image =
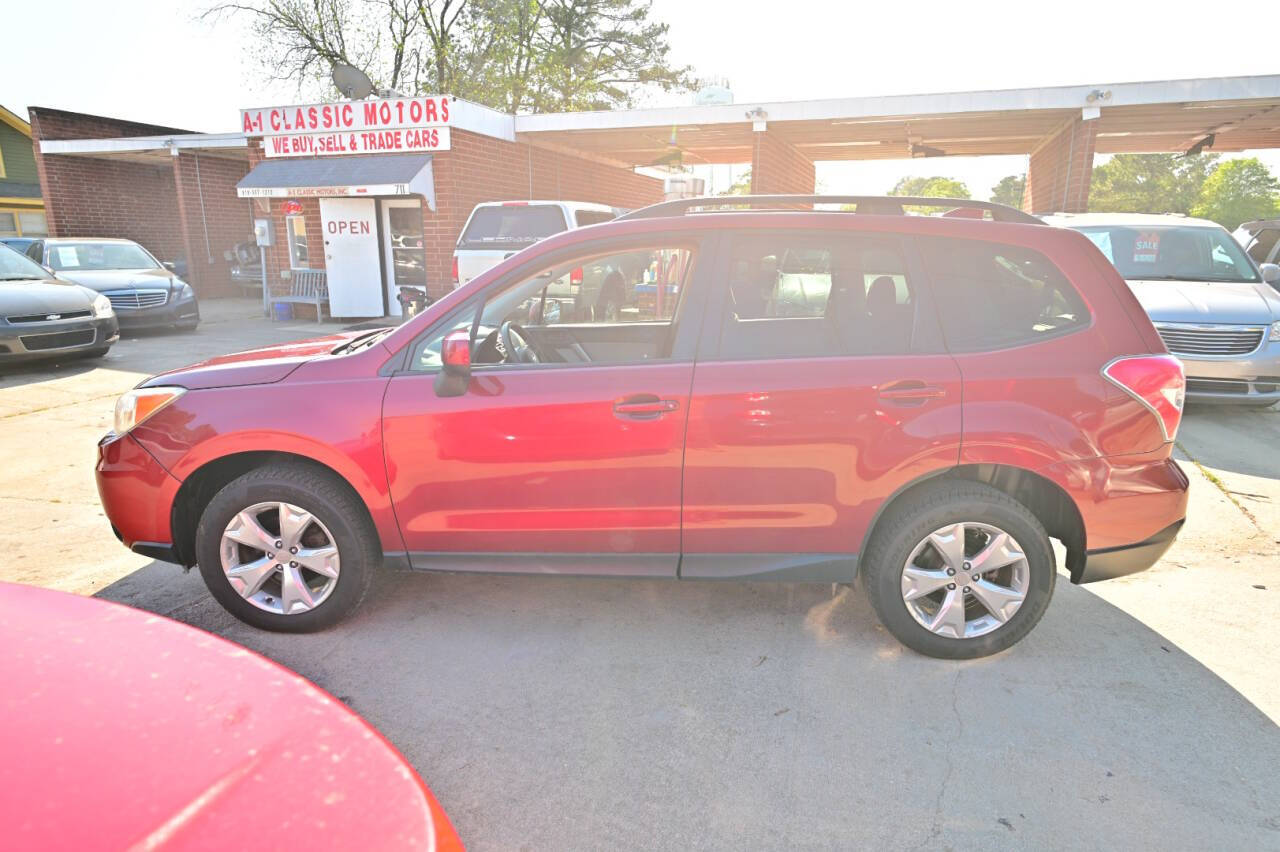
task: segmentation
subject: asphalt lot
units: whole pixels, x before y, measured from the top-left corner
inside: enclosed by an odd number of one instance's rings
[[[250,302],[237,300],[202,305],[209,320],[194,334],[125,338],[104,361],[9,369],[0,375],[0,442],[9,469],[0,484],[0,579],[96,595],[174,617],[255,649],[314,680],[378,726],[421,772],[472,849],[705,848],[1280,848],[1280,641],[1280,410],[1191,409],[1179,434],[1179,454],[1193,482],[1191,512],[1183,534],[1158,567],[1141,575],[1083,588],[1060,582],[1048,614],[1033,634],[1004,656],[966,663],[937,662],[904,650],[879,627],[858,593],[824,586],[387,574],[353,620],[320,635],[279,637],[240,625],[209,599],[197,574],[130,554],[115,541],[100,511],[92,477],[95,440],[108,429],[114,398],[146,375],[213,354],[314,335],[315,323],[268,324]]]

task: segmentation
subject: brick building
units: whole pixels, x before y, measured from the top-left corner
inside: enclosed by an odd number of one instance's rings
[[[468,213],[480,201],[535,199],[594,202],[630,209],[661,199],[661,181],[638,170],[661,163],[750,163],[754,193],[812,193],[819,161],[1021,154],[1029,158],[1023,209],[1037,213],[1086,210],[1094,154],[1209,149],[1215,152],[1280,147],[1280,75],[977,92],[513,116],[441,95],[244,110],[236,133],[201,134],[37,107],[30,108],[32,137],[51,235],[131,236],[168,260],[186,261],[189,279],[203,297],[233,291],[231,249],[251,237],[254,221],[270,220],[276,240],[266,252],[266,279],[277,294],[304,280],[326,279],[335,315],[358,316],[397,312],[397,285],[423,285],[436,296],[452,286],[451,256]]]

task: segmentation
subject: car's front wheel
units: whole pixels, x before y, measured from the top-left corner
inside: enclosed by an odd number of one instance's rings
[[[1033,629],[1050,603],[1056,576],[1052,549],[1043,526],[1025,506],[984,483],[948,481],[928,486],[893,507],[877,525],[861,562],[860,576],[871,603],[884,626],[904,645],[929,656],[950,659],[969,659],[997,653],[1011,647]]]
[[[286,632],[307,632],[328,628],[352,612],[362,600],[381,557],[377,535],[356,495],[332,474],[301,464],[273,464],[248,472],[223,487],[204,509],[196,533],[196,553],[201,575],[214,598],[240,620],[263,629]]]

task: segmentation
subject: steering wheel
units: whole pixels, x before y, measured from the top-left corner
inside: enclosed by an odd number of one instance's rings
[[[535,349],[526,336],[527,332],[517,323],[513,321],[506,321],[500,326],[499,333],[500,338],[505,354],[505,360],[512,363],[538,363],[540,359]]]

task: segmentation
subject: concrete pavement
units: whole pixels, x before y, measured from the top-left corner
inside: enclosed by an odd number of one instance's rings
[[[856,592],[821,586],[387,574],[353,620],[320,635],[280,636],[247,629],[210,601],[197,575],[125,552],[108,530],[91,483],[94,442],[108,427],[114,396],[150,373],[219,352],[312,335],[315,324],[272,325],[255,317],[251,304],[209,302],[207,323],[194,334],[125,339],[103,363],[23,369],[0,376],[0,439],[10,468],[0,487],[2,578],[100,595],[207,628],[276,659],[331,691],[382,730],[423,774],[473,849],[896,848],[1280,848],[1280,644],[1273,638],[1280,591],[1280,411],[1191,410],[1179,438],[1194,485],[1186,531],[1159,567],[1136,577],[1082,588],[1061,581],[1046,618],[1026,640],[1002,656],[957,665],[907,653],[879,627]]]

